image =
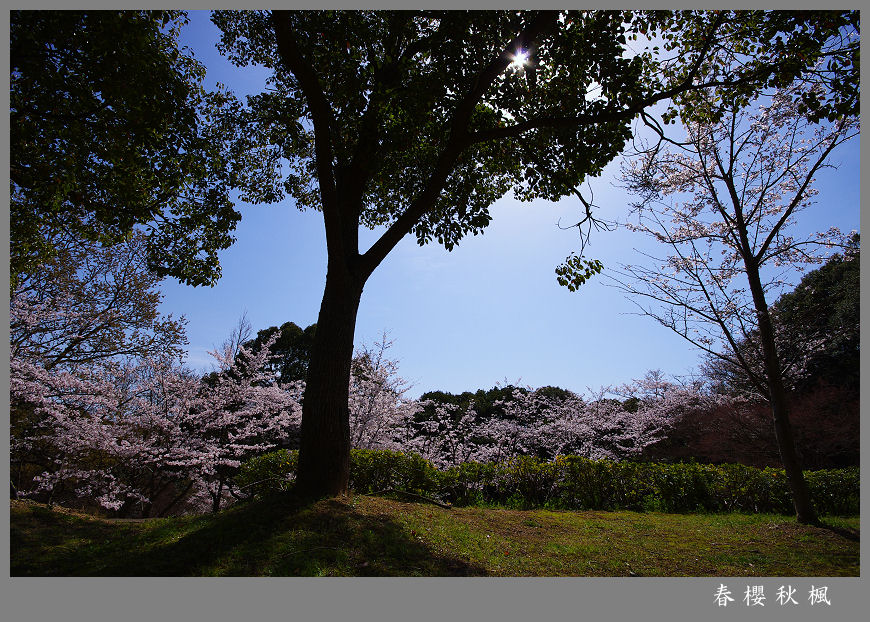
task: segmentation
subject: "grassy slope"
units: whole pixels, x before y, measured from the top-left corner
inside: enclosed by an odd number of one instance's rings
[[[286,501],[259,502],[237,506],[219,514],[133,522],[111,521],[28,502],[11,502],[11,575],[181,576],[185,575],[496,576],[859,576],[859,518],[827,519],[825,528],[797,525],[792,517],[731,514],[708,515],[619,512],[564,512],[463,508],[446,509],[423,503],[406,503],[378,497],[355,496],[299,506]]]

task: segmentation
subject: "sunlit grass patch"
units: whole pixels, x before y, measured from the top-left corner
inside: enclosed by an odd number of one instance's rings
[[[407,503],[379,497],[358,495],[301,505],[278,499],[239,505],[215,515],[150,520],[134,523],[113,521],[13,500],[11,508],[11,575],[105,576],[122,575],[201,576],[859,576],[859,517],[828,518],[820,528],[799,524],[791,517],[768,514],[671,514],[652,512],[582,512],[468,507],[447,509],[425,503]]]

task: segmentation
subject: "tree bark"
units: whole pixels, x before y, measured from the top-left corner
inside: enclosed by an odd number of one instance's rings
[[[776,388],[771,385],[771,405],[777,442],[781,458],[786,474],[792,496],[798,522],[808,524],[818,524],[818,518],[812,505],[801,462],[796,451],[784,389],[781,380]]]
[[[344,262],[332,261],[328,269],[325,289],[317,323],[307,376],[303,405],[299,459],[295,492],[304,498],[319,498],[344,494],[348,491],[350,464],[350,435],[348,397],[356,318],[365,279],[352,274]]]
[[[212,513],[216,513],[219,511],[223,486],[224,486],[224,478],[221,476],[218,481],[216,492],[212,494]]]
[[[780,456],[788,481],[798,522],[808,524],[816,524],[818,519],[811,502],[801,463],[795,447],[779,357],[775,342],[773,326],[756,265],[747,265],[747,274],[758,320],[758,326],[762,347],[765,371],[769,392],[769,397],[774,423],[775,433]]]

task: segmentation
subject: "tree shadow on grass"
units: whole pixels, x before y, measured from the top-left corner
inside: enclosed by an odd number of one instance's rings
[[[15,576],[66,576],[95,574],[94,570],[107,564],[118,563],[124,558],[125,552],[116,544],[136,537],[136,529],[131,525],[115,525],[99,520],[89,520],[60,508],[53,509],[37,504],[20,504],[13,507],[10,519],[10,575]]]
[[[848,540],[856,542],[860,542],[860,532],[853,528],[836,526],[827,523],[823,520],[816,526],[825,530],[830,531]]]
[[[116,576],[414,576],[479,576],[488,574],[486,569],[461,559],[437,553],[388,516],[370,515],[357,511],[351,501],[331,499],[310,503],[281,498],[243,504],[214,516],[131,525],[79,520],[73,529],[55,517],[41,516],[39,521],[47,521],[43,527],[14,535],[12,574]],[[38,565],[15,564],[15,560],[29,553],[42,556]],[[74,537],[57,535],[74,531]],[[53,534],[55,539],[38,541]]]

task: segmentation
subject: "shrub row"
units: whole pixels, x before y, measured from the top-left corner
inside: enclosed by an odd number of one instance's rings
[[[543,508],[569,510],[626,510],[676,512],[764,512],[790,514],[793,508],[783,469],[753,467],[737,464],[659,463],[595,460],[574,456],[561,456],[550,462],[542,462],[534,457],[522,456],[500,463],[466,463],[441,472],[418,455],[376,450],[352,450],[350,488],[361,493],[375,493],[390,489],[430,497],[460,505],[496,505],[519,509]],[[847,515],[859,513],[859,471],[857,467],[805,472],[812,500],[820,515]],[[257,494],[290,488],[296,468],[296,452],[281,450],[252,459],[243,466],[238,482]]]

